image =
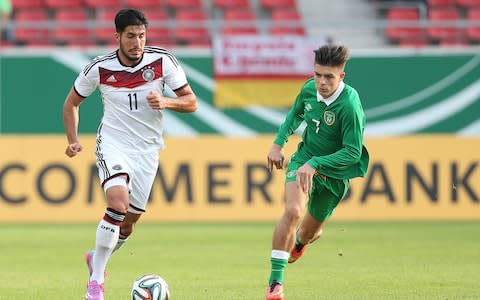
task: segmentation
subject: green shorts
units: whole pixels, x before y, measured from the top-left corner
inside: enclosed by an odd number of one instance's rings
[[[322,222],[328,219],[333,213],[340,201],[344,198],[348,191],[349,187],[349,180],[344,180],[329,178],[324,179],[319,176],[314,176],[308,202],[308,210],[312,217],[318,222]],[[288,165],[286,172],[285,183],[296,181],[297,170],[305,163],[292,157],[292,158]]]

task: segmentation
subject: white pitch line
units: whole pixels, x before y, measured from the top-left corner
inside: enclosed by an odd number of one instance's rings
[[[463,136],[480,136],[480,119],[479,119],[468,126],[464,128],[457,132],[458,135]]]
[[[192,78],[195,81],[210,91],[214,91],[215,87],[215,81],[211,79],[211,78],[200,72],[196,69],[192,67],[180,60],[181,61],[181,65],[187,75],[188,78]]]
[[[436,104],[408,115],[401,117],[393,118],[386,120],[367,124],[365,131],[365,135],[370,136],[381,136],[407,134],[414,132],[432,125],[454,115],[480,98],[480,79],[468,86],[468,87]]]
[[[467,73],[479,65],[480,61],[480,56],[474,56],[472,59],[452,73],[445,77],[440,80],[434,84],[424,89],[419,91],[414,94],[401,99],[392,101],[390,103],[384,104],[364,111],[368,119],[370,117],[375,117],[420,103],[422,101],[427,99],[434,94],[447,87],[459,80]]]
[[[248,106],[245,110],[259,118],[268,122],[274,125],[279,126],[282,124],[285,119],[286,115],[286,113],[280,112],[276,110],[261,106],[251,105],[252,106]],[[302,134],[306,126],[306,122],[302,122],[295,132],[297,134]]]

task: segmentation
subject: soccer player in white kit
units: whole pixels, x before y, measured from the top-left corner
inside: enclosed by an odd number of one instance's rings
[[[158,166],[158,152],[164,145],[162,134],[163,110],[167,109],[179,112],[194,112],[197,108],[196,97],[188,83],[184,72],[175,57],[167,50],[157,47],[145,46],[147,35],[146,29],[148,23],[143,13],[133,9],[121,9],[115,17],[116,37],[120,49],[106,55],[95,58],[78,76],[64,103],[63,115],[68,144],[64,154],[70,157],[76,156],[82,149],[78,136],[79,105],[98,88],[101,93],[104,110],[102,121],[98,128],[95,151],[99,177],[106,196],[106,211],[97,228],[95,251],[87,251],[86,259],[90,274],[85,299],[90,300],[103,300],[104,288],[104,274],[107,263],[112,253],[122,246],[132,232],[135,224],[144,212]],[[170,98],[163,95],[165,84],[176,93],[177,98]]]

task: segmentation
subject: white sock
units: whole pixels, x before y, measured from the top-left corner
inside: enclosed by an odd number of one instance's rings
[[[93,271],[90,280],[94,280],[101,285],[104,281],[104,273],[107,263],[118,240],[120,230],[119,226],[108,222],[102,219],[99,224],[97,228],[96,235],[96,245],[95,254],[93,260]]]

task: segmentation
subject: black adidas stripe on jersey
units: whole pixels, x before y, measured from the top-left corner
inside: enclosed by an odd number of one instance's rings
[[[163,48],[154,46],[145,46],[144,48],[144,52],[149,53],[158,53],[166,55],[174,64],[177,68],[179,64],[176,58],[167,50]]]
[[[85,67],[83,71],[84,75],[87,75],[90,70],[98,63],[108,60],[115,59],[116,57],[116,51],[111,52],[111,53],[104,56],[100,56],[94,59],[91,63],[86,66]]]

